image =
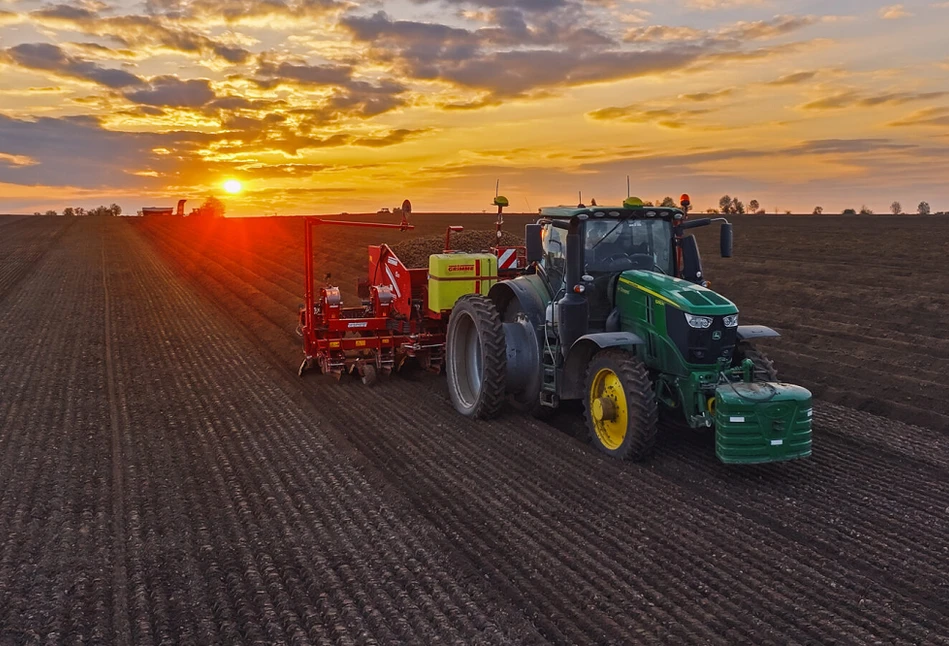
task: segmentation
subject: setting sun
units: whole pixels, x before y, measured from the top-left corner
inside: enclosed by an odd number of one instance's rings
[[[242,190],[242,186],[241,182],[232,179],[225,182],[223,186],[226,192],[233,194],[237,194]]]

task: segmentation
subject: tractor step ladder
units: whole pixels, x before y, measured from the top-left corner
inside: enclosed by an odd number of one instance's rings
[[[557,407],[559,404],[559,398],[557,395],[557,378],[556,357],[550,352],[551,348],[545,346],[543,352],[543,370],[540,397],[540,401],[543,406],[552,407]]]

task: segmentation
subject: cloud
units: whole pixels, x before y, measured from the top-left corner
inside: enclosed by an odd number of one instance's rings
[[[157,107],[188,108],[196,109],[208,104],[217,98],[215,93],[207,79],[191,79],[183,81],[174,76],[160,76],[150,80],[148,86],[144,88],[125,93],[126,98],[136,103]]]
[[[866,95],[856,91],[845,91],[813,101],[799,107],[804,110],[831,110],[858,107],[873,107],[885,105],[901,105],[909,103],[929,101],[949,96],[949,92],[943,91],[924,92],[920,93],[914,92],[895,92],[872,95]]]
[[[492,99],[526,96],[536,91],[637,77],[684,68],[700,58],[708,50],[698,45],[680,44],[676,47],[642,50],[605,49],[601,47],[529,48],[488,50],[476,32],[444,25],[390,19],[383,11],[367,17],[346,16],[340,23],[356,41],[371,44],[373,57],[381,63],[393,64],[406,77],[422,80],[437,80],[462,88],[483,91]]]
[[[99,16],[95,11],[82,7],[66,4],[50,5],[31,14],[36,18],[51,20],[60,20],[66,22],[80,22],[96,20]]]
[[[733,94],[735,90],[731,88],[726,88],[721,90],[709,92],[702,92],[686,94],[680,94],[678,97],[679,100],[683,100],[695,102],[703,102],[710,101],[729,96]]]
[[[287,61],[276,63],[261,59],[256,72],[258,78],[252,79],[255,84],[264,89],[271,89],[282,84],[292,84],[311,87],[333,86],[347,83],[353,75],[353,67],[343,65],[323,65],[295,64]]]
[[[780,15],[768,20],[762,20],[750,22],[739,22],[720,31],[719,36],[726,38],[733,38],[739,40],[753,40],[770,39],[785,35],[818,23],[822,20],[813,15],[803,16]]]
[[[335,0],[145,0],[145,12],[149,15],[177,21],[210,24],[236,24],[245,23],[258,25],[262,22],[280,19],[297,22],[302,20],[322,17],[348,7],[348,2]]]
[[[145,52],[135,51],[128,49],[116,49],[92,42],[71,42],[65,45],[71,51],[77,51],[91,58],[99,60],[107,60],[130,61],[142,59],[146,57]]]
[[[0,182],[11,181],[26,185],[39,185],[126,188],[143,186],[143,179],[129,174],[136,170],[155,170],[165,175],[172,175],[185,159],[198,158],[198,150],[212,140],[212,135],[193,132],[137,133],[111,131],[103,128],[99,119],[87,116],[55,118],[45,117],[28,120],[0,115],[0,138],[6,155],[30,157],[36,164],[11,169],[0,166]],[[160,147],[173,153],[164,156],[153,151]],[[144,180],[145,185],[158,186],[158,180]]]
[[[919,110],[899,120],[893,122],[887,125],[895,127],[920,126],[928,126],[949,127],[949,107],[932,107]]]
[[[909,150],[918,148],[917,144],[906,144],[895,142],[891,139],[875,138],[856,138],[852,139],[830,139],[808,140],[796,145],[787,147],[779,151],[780,154],[802,156],[836,154],[865,154],[873,152]]]
[[[332,166],[321,164],[309,164],[305,163],[295,164],[265,164],[255,163],[235,166],[234,171],[243,174],[249,178],[256,179],[305,178],[332,168]]]
[[[916,145],[880,138],[841,138],[806,140],[777,147],[771,141],[762,149],[740,148],[700,148],[652,151],[635,151],[615,158],[582,163],[577,170],[599,176],[634,175],[640,184],[658,185],[672,177],[688,177],[693,196],[700,192],[719,196],[726,181],[732,189],[737,181],[739,190],[758,183],[747,168],[768,167],[770,172],[781,172],[781,185],[806,184],[811,192],[816,191],[816,184],[825,181],[837,191],[843,187],[853,190],[856,184],[853,177],[865,177],[868,183],[879,189],[879,174],[895,167],[903,168],[928,169],[927,173],[933,175],[933,170],[942,171],[944,164],[933,164],[933,160],[939,158],[939,152]],[[850,179],[841,183],[839,172],[844,167]],[[775,191],[768,180],[760,186]],[[797,177],[789,176],[786,172],[792,169],[798,172]],[[797,160],[793,163],[776,161],[790,158]]]
[[[809,40],[811,41],[793,42],[759,47],[748,50],[735,49],[710,53],[705,56],[694,66],[689,70],[694,71],[707,71],[711,69],[716,69],[723,64],[733,62],[748,62],[766,60],[798,53],[807,50],[812,51],[830,41],[820,40]]]
[[[897,4],[883,7],[879,10],[879,16],[883,19],[889,20],[900,19],[906,17],[911,17],[913,14],[907,11],[902,4]]]
[[[813,71],[804,71],[788,74],[766,83],[769,86],[787,86],[800,84],[814,78],[819,72],[815,70]]]
[[[247,62],[252,54],[246,49],[229,45],[197,32],[173,23],[165,23],[161,17],[144,15],[104,16],[95,11],[86,8],[60,4],[47,7],[29,14],[30,19],[41,25],[75,30],[88,35],[107,38],[127,48],[146,46],[155,46],[166,50],[193,56],[211,56],[226,63],[235,64]]]
[[[60,46],[44,43],[25,43],[3,50],[0,54],[0,61],[28,69],[52,73],[57,76],[77,79],[101,85],[113,89],[117,89],[141,85],[143,81],[138,77],[123,70],[104,68],[93,62],[66,54]]]
[[[22,22],[23,18],[20,14],[8,11],[0,10],[0,26],[10,25],[15,24]]]
[[[355,69],[351,66],[331,64],[314,65],[285,61],[277,63],[261,58],[251,82],[263,89],[272,89],[279,86],[296,86],[304,88],[331,88],[331,93],[316,106],[307,110],[311,119],[324,123],[348,116],[352,117],[369,118],[388,112],[406,104],[404,95],[409,90],[404,84],[390,80],[381,80],[374,82],[353,78]]]
[[[562,8],[572,3],[568,0],[411,0],[416,4],[430,4],[434,2],[440,2],[444,4],[458,6],[473,6],[478,8],[501,9],[513,8],[530,12],[546,12]]]
[[[26,155],[16,155],[0,152],[0,165],[5,165],[9,167],[20,167],[36,165],[38,162],[34,159]]]
[[[644,109],[636,105],[621,107],[610,107],[591,111],[587,116],[596,121],[617,121],[627,123],[640,124],[653,123],[659,126],[672,129],[684,128],[692,118],[708,114],[713,111],[709,109],[684,109],[672,107],[652,108]]]
[[[770,19],[747,22],[741,21],[713,30],[699,29],[687,26],[671,26],[655,25],[631,28],[624,33],[623,41],[633,43],[643,43],[695,41],[718,42],[734,41],[731,45],[751,40],[764,40],[780,37],[819,23],[829,18],[810,15],[801,16],[779,15]]]
[[[635,27],[627,30],[623,38],[624,42],[639,43],[650,43],[664,41],[693,41],[702,39],[711,36],[708,31],[685,26],[677,26],[673,27],[660,25],[652,25],[643,27]]]
[[[764,0],[687,0],[686,6],[690,8],[705,11],[731,9],[749,6],[760,6],[764,4]]]
[[[328,119],[338,119],[346,116],[362,118],[369,118],[380,115],[405,105],[406,101],[403,95],[408,88],[400,83],[392,81],[381,81],[376,83],[354,80],[346,84],[332,95],[323,107],[324,117]]]
[[[416,137],[429,131],[429,129],[398,129],[381,136],[371,137],[361,137],[354,140],[352,144],[356,146],[363,146],[377,148],[382,147],[386,147],[402,143],[408,139]]]
[[[426,133],[429,129],[398,129],[359,136],[343,132],[321,136],[300,134],[285,126],[266,118],[248,126],[247,130],[207,133],[188,131],[152,132],[127,132],[106,129],[99,119],[91,117],[40,118],[29,120],[0,115],[0,182],[13,182],[24,185],[73,186],[117,189],[174,185],[191,186],[213,182],[222,174],[244,172],[256,176],[283,177],[302,176],[323,170],[327,165],[310,163],[264,164],[258,158],[269,150],[280,150],[290,154],[309,149],[313,150],[354,146],[376,148],[395,146]],[[209,150],[217,155],[210,158],[199,153]],[[265,169],[272,166],[276,169],[272,173]]]

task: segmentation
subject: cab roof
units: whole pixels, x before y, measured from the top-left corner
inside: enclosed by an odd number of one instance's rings
[[[635,208],[603,206],[577,207],[558,206],[554,207],[545,207],[540,210],[540,215],[545,218],[556,219],[570,219],[584,214],[590,218],[614,218],[618,219],[631,218],[673,218],[677,215],[681,218],[685,215],[681,209],[665,207],[647,207]]]

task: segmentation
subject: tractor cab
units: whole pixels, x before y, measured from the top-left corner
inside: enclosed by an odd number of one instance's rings
[[[619,321],[609,321],[614,306],[613,298],[619,276],[629,270],[640,270],[681,278],[683,269],[680,259],[681,226],[686,219],[684,209],[644,207],[628,203],[622,207],[600,207],[578,208],[556,207],[541,210],[541,219],[534,231],[528,230],[528,238],[539,235],[539,244],[532,245],[539,251],[537,259],[539,271],[548,282],[553,303],[568,295],[568,264],[572,265],[580,281],[570,289],[583,296],[589,307],[588,318],[588,331],[616,331]],[[572,226],[575,230],[579,241],[578,249],[568,256],[566,237]]]

